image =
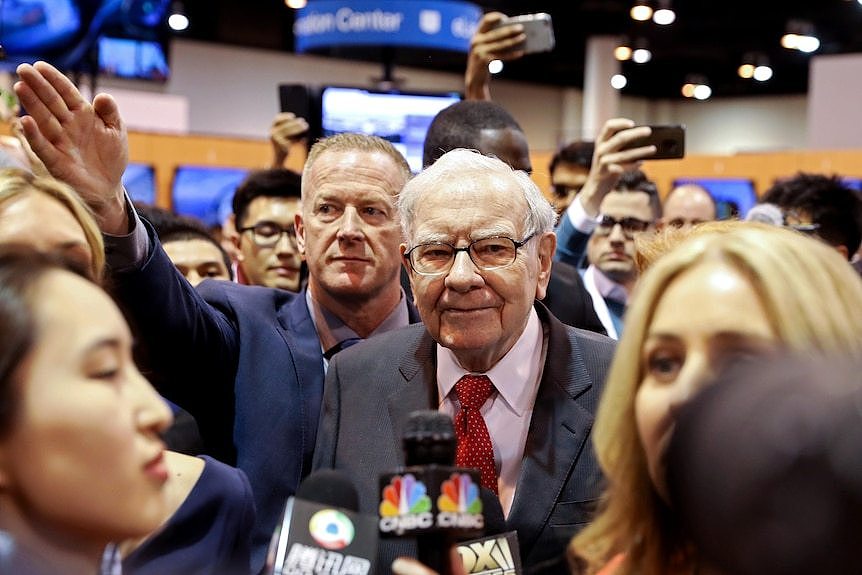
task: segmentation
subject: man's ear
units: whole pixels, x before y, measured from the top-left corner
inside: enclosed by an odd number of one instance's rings
[[[846,245],[841,244],[843,245],[840,245],[834,246],[837,251],[842,255],[844,259],[849,261],[850,257],[849,250]]]
[[[230,214],[223,224],[222,229],[223,236],[229,240],[232,249],[228,251],[236,262],[243,261],[244,257],[240,248],[240,235],[236,227],[235,214]]]
[[[295,228],[298,248],[300,256],[305,260],[306,252],[306,243],[304,225],[301,210],[295,214]]]
[[[539,264],[536,289],[535,298],[541,301],[545,296],[550,278],[557,238],[554,232],[544,232],[538,242],[537,253]]]
[[[408,247],[406,243],[402,243],[399,247],[401,257],[402,265],[406,270],[412,292],[414,293],[414,300],[415,298],[415,282],[414,282],[416,275],[413,270],[408,258],[406,256],[407,249]]]

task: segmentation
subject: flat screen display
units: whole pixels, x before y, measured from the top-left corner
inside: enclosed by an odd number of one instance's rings
[[[716,202],[718,219],[744,218],[757,201],[757,196],[753,180],[741,178],[681,178],[673,181],[673,187],[689,183],[698,184],[707,190]]]
[[[429,125],[439,111],[461,100],[461,96],[457,93],[429,94],[398,92],[380,92],[355,88],[331,87],[323,88],[321,96],[322,132],[324,136],[342,132],[355,132],[375,135],[390,141],[405,157],[414,173],[421,171],[423,145]]]
[[[155,174],[153,166],[148,164],[134,163],[129,163],[122,177],[122,183],[133,201],[154,205],[156,198],[156,193]]]
[[[165,81],[169,75],[169,69],[163,47],[158,41],[102,36],[99,40],[98,59],[100,73],[110,76],[123,78]]]
[[[81,16],[77,0],[17,0],[0,2],[0,19],[2,19],[2,41],[4,49],[10,54],[36,53],[57,47],[71,40],[81,27]]]
[[[232,200],[236,188],[248,174],[250,170],[243,168],[200,166],[180,166],[175,171],[172,188],[172,205],[175,213],[197,217],[209,226],[220,225],[232,211]]]

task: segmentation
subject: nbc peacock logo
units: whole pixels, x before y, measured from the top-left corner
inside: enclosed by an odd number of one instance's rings
[[[454,473],[441,485],[441,494],[438,498],[437,503],[438,509],[442,512],[476,514],[482,513],[482,502],[479,496],[479,487],[474,483],[469,475],[464,473]]]
[[[393,517],[401,515],[418,514],[431,511],[431,500],[427,493],[426,486],[420,481],[416,480],[415,476],[411,474],[406,474],[402,476],[395,475],[383,489],[381,502],[379,506],[379,513],[381,517]]]

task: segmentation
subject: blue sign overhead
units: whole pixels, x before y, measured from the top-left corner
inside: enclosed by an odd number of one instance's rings
[[[482,15],[482,10],[472,3],[460,1],[417,1],[373,0],[348,1],[326,0],[310,0],[305,8],[299,9],[294,25],[295,49],[298,53],[332,47],[368,45],[439,49],[467,52],[471,38]]]

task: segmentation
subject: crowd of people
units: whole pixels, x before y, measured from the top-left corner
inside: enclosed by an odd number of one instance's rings
[[[778,183],[761,198],[780,212],[778,223],[721,220],[710,192],[691,183],[662,194],[641,169],[656,147],[629,147],[650,130],[621,117],[607,121],[594,142],[569,142],[550,162],[553,189],[545,195],[528,176],[532,168],[525,132],[508,112],[490,100],[487,60],[519,57],[520,29],[495,26],[502,14],[485,15],[470,47],[465,100],[442,111],[428,129],[422,171],[416,176],[390,141],[346,132],[313,142],[301,175],[282,168],[289,148],[309,127],[302,118],[280,113],[272,124],[273,166],[251,174],[236,190],[222,244],[195,220],[131,202],[120,181],[129,158],[125,126],[114,99],[101,93],[90,103],[64,74],[45,62],[20,65],[15,91],[27,113],[19,122],[28,164],[0,173],[0,573],[260,574],[286,501],[314,469],[344,470],[357,488],[360,513],[377,514],[381,474],[404,464],[400,441],[411,412],[427,408],[453,416],[458,445],[456,465],[479,469],[482,490],[501,505],[506,531],[516,531],[526,572],[622,575],[797,573],[818,562],[849,573],[853,537],[834,537],[835,553],[787,559],[787,546],[761,535],[739,498],[740,486],[765,499],[762,458],[752,456],[738,475],[733,454],[745,441],[740,420],[718,435],[736,443],[707,460],[697,454],[716,437],[699,428],[695,408],[717,427],[722,404],[740,399],[700,391],[726,387],[727,373],[752,364],[768,372],[789,364],[810,377],[793,385],[800,398],[860,397],[853,375],[862,364],[862,280],[853,266],[862,241],[862,198],[836,177],[803,173]],[[862,459],[844,448],[840,457],[811,456],[815,430],[825,426],[832,412],[822,408],[797,431],[751,445],[783,451],[768,471],[770,489],[783,490],[800,466],[840,481],[818,483],[819,491],[840,490],[843,525],[853,525],[862,509]],[[381,539],[377,567],[379,573],[424,574],[413,538]],[[743,378],[764,411],[750,417],[769,421],[770,399],[784,395],[781,385],[761,386],[762,376]],[[740,510],[721,518],[764,544],[756,549],[712,525],[706,509]],[[819,548],[833,524],[793,534],[798,548]],[[862,431],[858,411],[843,410],[841,432],[852,438]],[[716,554],[716,532],[740,547],[740,553]],[[729,488],[712,490],[711,476],[742,477]],[[800,412],[784,411],[782,421],[798,422]],[[819,374],[835,385],[818,393]],[[814,497],[801,514],[822,510]],[[717,395],[720,401],[698,405],[701,396]],[[452,572],[464,572],[454,553]]]

